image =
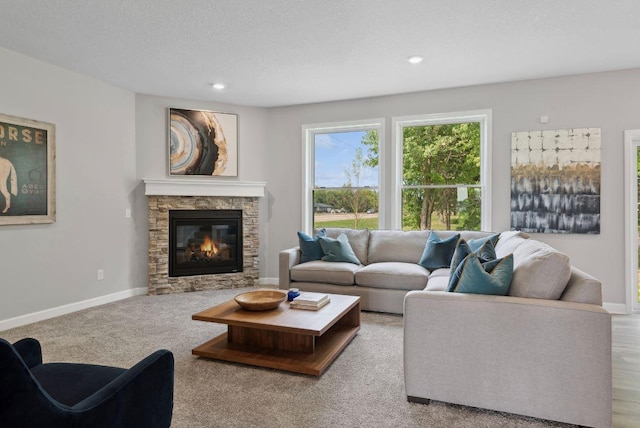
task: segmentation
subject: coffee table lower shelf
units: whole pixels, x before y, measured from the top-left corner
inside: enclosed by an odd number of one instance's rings
[[[304,352],[275,350],[261,347],[229,342],[227,332],[193,349],[192,354],[203,357],[276,369],[317,376],[321,375],[356,335],[361,326],[340,326],[336,325],[324,334],[315,338],[315,352]]]

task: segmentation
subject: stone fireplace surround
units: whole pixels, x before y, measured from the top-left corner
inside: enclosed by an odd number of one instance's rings
[[[259,216],[259,197],[264,197],[265,182],[222,181],[212,178],[207,180],[167,179],[144,179],[148,208],[149,253],[148,264],[148,294],[153,295],[202,290],[245,287],[257,285],[259,281],[259,262],[258,258],[259,242],[258,220]],[[207,275],[168,277],[168,247],[169,225],[168,214],[171,209],[197,210],[242,209],[243,233],[243,272]]]

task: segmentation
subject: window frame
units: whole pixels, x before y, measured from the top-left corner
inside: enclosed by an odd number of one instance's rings
[[[402,191],[405,187],[403,183],[403,127],[426,126],[441,124],[450,124],[476,122],[480,122],[480,178],[481,204],[481,231],[492,231],[491,208],[491,181],[492,177],[491,168],[492,141],[491,134],[492,109],[487,109],[479,110],[394,117],[392,119],[393,134],[392,139],[392,184],[389,197],[392,202],[390,209],[390,224],[393,229],[402,230]],[[416,186],[406,186],[410,188]],[[467,183],[459,183],[463,185]],[[448,185],[444,187],[452,187]]]
[[[303,143],[302,157],[303,162],[302,207],[301,230],[309,234],[313,232],[314,211],[313,206],[313,193],[315,181],[315,135],[320,134],[373,130],[378,130],[379,141],[378,154],[378,181],[379,227],[385,224],[384,220],[385,192],[384,185],[385,169],[385,118],[380,118],[362,120],[313,124],[302,125],[302,139]]]

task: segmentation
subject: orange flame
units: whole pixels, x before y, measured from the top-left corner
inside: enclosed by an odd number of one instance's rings
[[[209,236],[205,236],[205,241],[201,244],[200,249],[207,257],[212,257],[216,255],[219,251],[217,245],[213,242]]]

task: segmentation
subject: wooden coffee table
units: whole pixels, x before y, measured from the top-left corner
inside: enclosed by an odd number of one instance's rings
[[[360,328],[360,297],[354,296],[328,294],[332,302],[317,311],[291,309],[287,300],[274,310],[255,312],[244,310],[233,300],[221,304],[193,315],[193,320],[221,323],[228,325],[228,331],[192,350],[192,354],[204,357],[277,369],[317,376],[321,375],[355,336]]]

